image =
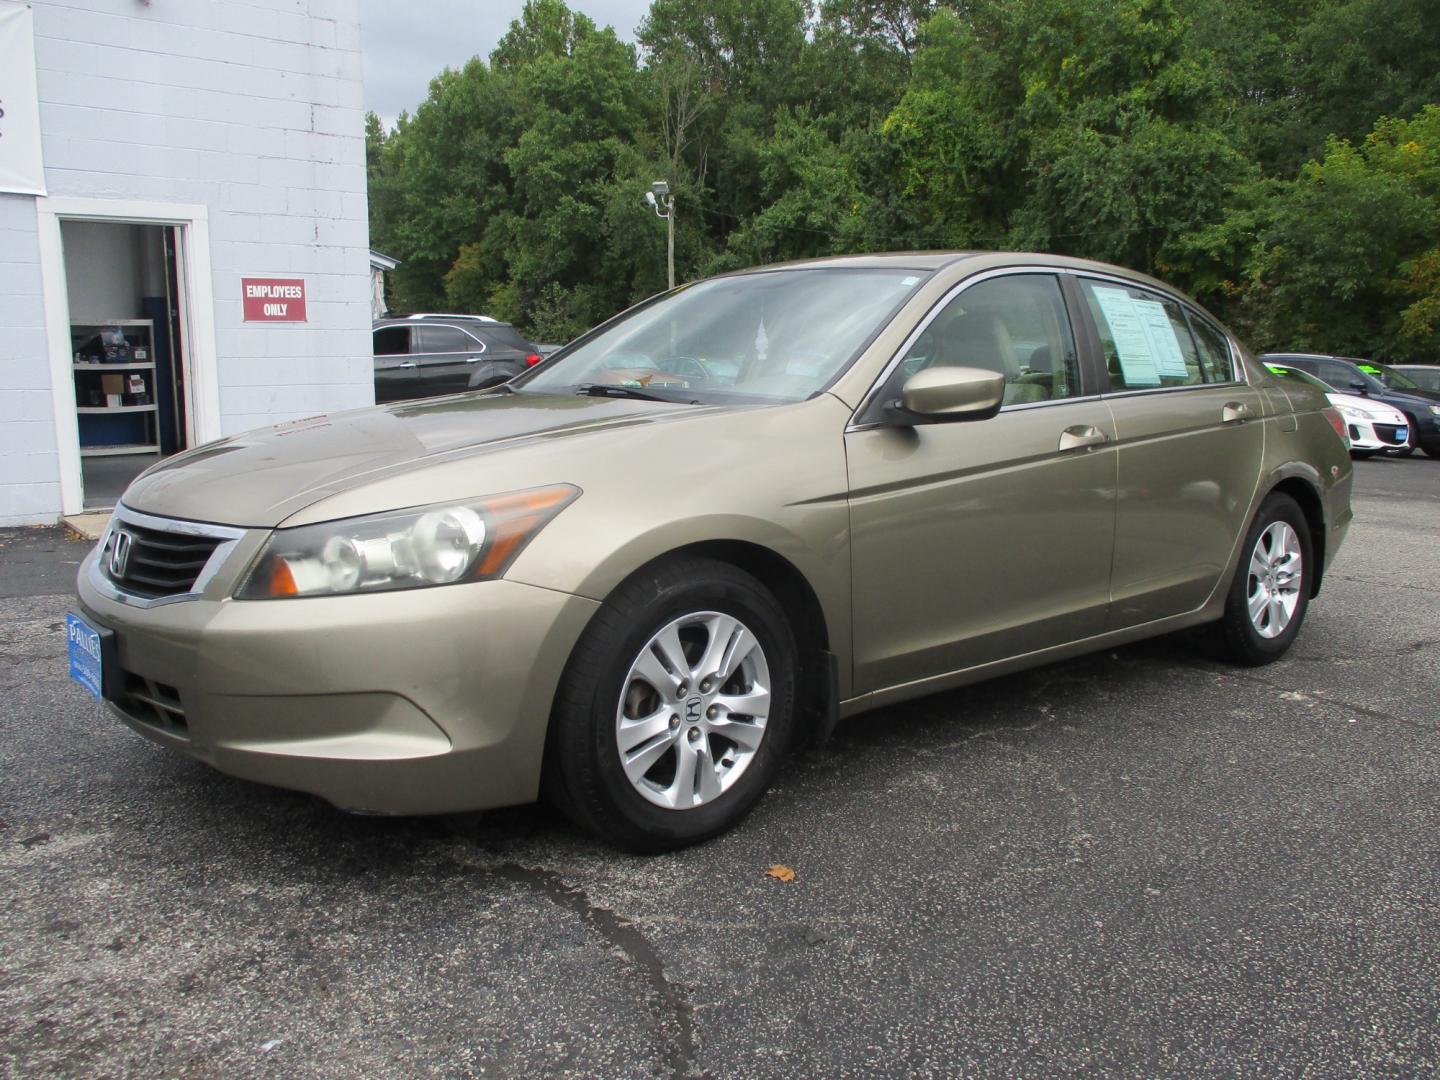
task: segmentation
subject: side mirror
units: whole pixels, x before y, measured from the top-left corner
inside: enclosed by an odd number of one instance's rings
[[[899,423],[910,424],[981,420],[994,416],[1002,405],[1005,391],[1005,380],[1002,374],[984,369],[946,366],[923,369],[909,377],[903,385],[900,400],[892,405],[890,411]]]
[[[1362,380],[1352,380],[1349,385],[1352,390],[1363,395],[1368,394],[1368,385]]]

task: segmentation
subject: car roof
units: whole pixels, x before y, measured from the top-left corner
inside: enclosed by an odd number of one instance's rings
[[[502,328],[513,328],[513,324],[485,316],[469,314],[418,313],[414,314],[395,314],[391,313],[372,322],[372,330],[385,326],[408,325],[418,322],[432,321],[437,322],[462,322],[477,324],[481,327]]]
[[[869,269],[883,268],[936,271],[973,264],[973,271],[1028,266],[1069,269],[1117,276],[1180,298],[1204,311],[1197,302],[1168,283],[1127,267],[1097,261],[1047,253],[968,250],[947,251],[911,251],[834,256],[764,265],[738,270],[724,276],[738,276],[801,268],[828,269],[840,268]],[[1206,310],[1210,319],[1216,317]]]

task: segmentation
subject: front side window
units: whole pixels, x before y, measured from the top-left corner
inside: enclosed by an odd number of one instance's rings
[[[856,356],[930,273],[916,269],[814,267],[760,272],[707,280],[683,287],[633,311],[567,350],[566,354],[508,385],[518,392],[572,393],[596,387],[630,388],[650,396],[689,402],[752,401],[757,403],[799,401],[822,391]]]
[[[406,355],[410,350],[410,326],[391,326],[381,328],[375,331],[373,337],[374,344],[373,349],[374,355],[379,356]]]
[[[929,367],[951,366],[972,367],[998,372],[1006,377],[1004,405],[1023,404],[1073,396],[1079,393],[1078,359],[1063,298],[1056,277],[1046,274],[1020,274],[985,280],[961,292],[938,313],[908,349],[894,378],[896,395],[905,378]]]
[[[1181,306],[1173,300],[1148,290],[1116,283],[1082,280],[1079,285],[1099,335],[1112,390],[1139,390],[1200,385],[1210,380]]]

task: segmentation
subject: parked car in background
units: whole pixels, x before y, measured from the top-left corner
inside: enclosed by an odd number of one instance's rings
[[[1440,458],[1440,392],[1425,390],[1401,372],[1377,362],[1321,354],[1273,353],[1261,357],[1264,362],[1279,364],[1308,372],[1339,392],[1353,394],[1394,407],[1404,414],[1409,427],[1411,446],[1423,449],[1428,456]]]
[[[1390,366],[1392,370],[1403,375],[1422,389],[1434,392],[1440,392],[1440,365],[1401,364]]]
[[[1268,664],[1290,648],[1351,521],[1352,469],[1339,416],[1316,387],[1274,377],[1193,301],[1152,278],[1095,262],[1032,254],[910,253],[820,260],[726,274],[650,299],[581,337],[552,359],[491,391],[326,415],[232,437],[162,461],[133,482],[79,574],[79,608],[67,621],[72,673],[140,734],[238,776],[312,792],[353,811],[414,814],[473,810],[530,801],[544,789],[575,821],[624,848],[652,852],[699,841],[734,825],[760,800],[793,744],[825,738],[841,717],[1142,638],[1205,625],[1214,650],[1240,665]],[[911,813],[904,798],[887,795],[887,813]]]
[[[1266,367],[1280,378],[1303,381],[1321,389],[1346,422],[1351,455],[1358,458],[1368,458],[1379,452],[1394,453],[1409,452],[1409,425],[1405,414],[1381,402],[1350,394],[1339,393],[1318,378],[1304,371],[1268,361]]]
[[[390,316],[372,323],[376,401],[382,403],[441,395],[497,385],[541,361],[540,351],[507,323],[477,315],[426,313]]]

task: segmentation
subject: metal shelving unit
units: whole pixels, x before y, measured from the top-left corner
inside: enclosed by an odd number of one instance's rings
[[[80,403],[106,397],[101,376],[112,374],[122,376],[121,404],[77,404],[77,415],[81,424],[81,456],[90,457],[160,453],[153,320],[144,318],[118,318],[107,320],[71,324],[72,372],[76,382],[76,402]],[[146,359],[105,362],[102,355],[131,355],[142,350]],[[130,392],[131,381],[138,373],[144,388],[138,395]],[[123,418],[129,423],[105,423],[98,418]],[[136,395],[149,398],[143,403],[123,403]],[[123,349],[116,339],[123,338]]]

